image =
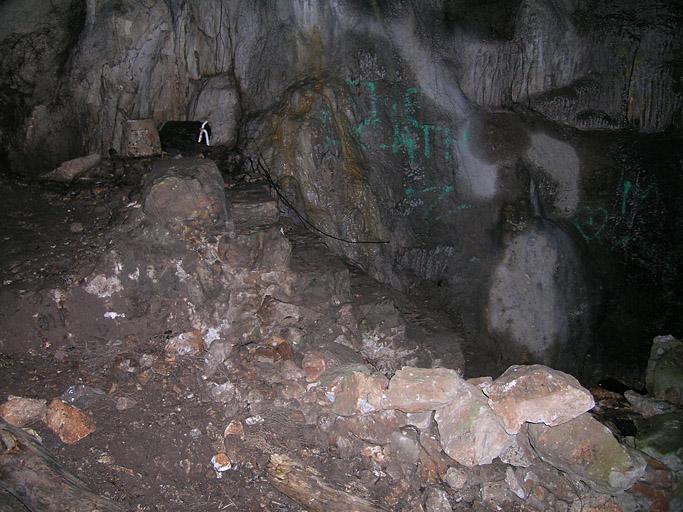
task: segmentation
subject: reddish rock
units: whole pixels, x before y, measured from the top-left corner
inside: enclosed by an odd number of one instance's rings
[[[344,368],[340,368],[331,383],[326,386],[326,398],[331,403],[332,411],[341,416],[350,416],[356,414],[368,414],[381,409],[382,397],[387,384],[387,379],[382,375],[370,375],[364,372],[354,370],[355,366]]]
[[[204,349],[204,344],[203,339],[199,331],[193,330],[178,335],[168,340],[165,347],[165,351],[169,356],[178,355],[183,356],[187,355],[192,356],[200,354]]]
[[[59,167],[44,175],[42,179],[49,179],[47,180],[68,182],[73,180],[93,167],[99,164],[101,160],[101,156],[97,153],[93,153],[86,156],[79,157],[74,159],[63,162]]]
[[[488,405],[485,397],[478,388],[463,382],[460,385],[460,392],[450,404],[437,410],[435,416],[438,427],[443,449],[450,457],[465,466],[469,467],[490,463],[511,445],[513,437],[504,430],[501,420],[493,412]]]
[[[61,441],[67,444],[73,444],[95,431],[95,422],[91,417],[74,407],[66,404],[58,399],[54,399],[50,404],[47,410],[46,419],[47,426],[59,437]]]
[[[9,395],[7,400],[4,404],[0,405],[0,417],[8,423],[17,427],[21,427],[39,420],[44,420],[47,408],[47,400],[32,399]]]
[[[237,420],[232,420],[227,426],[224,432],[224,437],[231,436],[237,436],[241,438],[244,436],[244,427],[241,421]]]
[[[489,398],[488,404],[496,414],[500,416],[508,433],[516,434],[523,423],[543,423],[549,426],[556,426],[575,418],[593,408],[595,404],[592,395],[571,375],[540,365],[520,366],[516,365],[509,368],[484,391]]]
[[[345,434],[350,433],[362,440],[374,444],[385,444],[389,442],[393,433],[399,429],[404,421],[403,414],[393,410],[388,411],[378,411],[370,414],[345,417],[340,417],[335,421],[333,431],[339,434]]]
[[[444,368],[424,368],[404,367],[395,373],[390,382],[382,403],[384,409],[396,409],[406,412],[424,412],[438,409],[450,403],[461,395],[464,389],[468,385],[456,371]]]
[[[596,420],[587,412],[577,418],[557,426],[551,427],[535,424],[529,425],[529,436],[532,446],[544,461],[565,472],[573,474],[587,483],[596,491],[612,494],[621,492],[629,488],[643,475],[646,465],[644,459],[635,452],[628,450],[615,439],[609,429]]]
[[[318,381],[326,369],[326,363],[324,353],[317,351],[311,351],[306,353],[305,352],[302,362],[302,367],[307,382],[314,382]]]

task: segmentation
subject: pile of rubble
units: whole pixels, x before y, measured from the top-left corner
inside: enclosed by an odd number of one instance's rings
[[[100,399],[116,403],[116,411],[127,411],[156,393],[192,402],[206,428],[193,428],[189,437],[198,438],[204,430],[211,442],[212,456],[200,461],[175,461],[189,475],[194,467],[208,469],[224,483],[264,482],[280,492],[277,510],[396,510],[434,512],[464,510],[667,511],[680,506],[682,398],[683,394],[683,343],[668,336],[655,339],[646,380],[652,398],[629,390],[623,395],[596,389],[591,393],[570,375],[542,365],[512,366],[495,380],[489,377],[466,379],[436,352],[433,342],[462,362],[457,340],[449,331],[433,328],[425,316],[408,328],[409,319],[420,316],[397,307],[384,291],[366,302],[352,289],[349,269],[314,237],[304,236],[279,222],[276,202],[256,187],[226,193],[221,175],[213,162],[201,158],[156,161],[138,189],[132,191],[113,222],[107,249],[87,275],[68,288],[47,291],[42,314],[50,328],[40,332],[45,350],[66,340],[93,339],[121,340],[111,344],[113,366],[100,377],[109,393],[82,385],[51,401],[10,397],[0,410],[3,421],[19,427],[45,421],[64,443],[75,443],[96,431],[91,406]],[[33,316],[33,303],[18,305]]]

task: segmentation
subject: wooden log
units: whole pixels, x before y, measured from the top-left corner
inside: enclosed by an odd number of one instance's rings
[[[80,480],[61,465],[35,440],[22,430],[0,421],[0,511],[11,510],[20,510],[31,512],[124,512],[123,508],[95,494]]]
[[[325,483],[319,474],[311,468],[307,468],[284,455],[273,454],[270,458],[270,462],[267,469],[268,478],[270,483],[281,492],[298,503],[310,512],[382,512],[388,510],[375,505],[369,501],[341,490],[336,489]]]

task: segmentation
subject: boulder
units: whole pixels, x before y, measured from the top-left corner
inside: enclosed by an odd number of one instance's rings
[[[683,404],[683,342],[669,335],[654,337],[646,372],[646,386],[648,391],[657,398],[664,399],[677,404]]]
[[[396,409],[411,413],[432,411],[448,405],[462,395],[467,394],[472,386],[468,385],[456,371],[444,368],[424,368],[404,367],[395,373],[390,382],[382,402],[383,409]]]
[[[575,378],[565,373],[540,365],[519,366],[515,365],[510,367],[484,391],[489,398],[488,403],[492,410],[501,418],[508,433],[516,434],[524,422],[541,423],[551,426],[562,424],[594,408],[595,402],[589,391],[582,387]]]
[[[462,382],[459,394],[447,405],[438,409],[435,415],[435,419],[438,426],[442,448],[448,455],[462,465],[469,467],[490,463],[511,445],[513,438],[505,430],[499,417],[490,409],[484,396],[477,387]]]
[[[151,173],[146,180],[144,191],[143,208],[145,213],[172,231],[180,232],[189,227],[208,232],[225,232],[227,228],[228,216],[223,179],[215,163],[209,160],[201,159],[184,158],[171,160],[162,160],[155,162]]]
[[[532,446],[544,461],[563,471],[574,475],[585,482],[596,491],[610,494],[619,493],[629,488],[644,473],[646,465],[644,460],[641,456],[619,444],[609,429],[596,420],[588,412],[570,421],[557,426],[550,427],[542,424],[529,424],[529,435]]]

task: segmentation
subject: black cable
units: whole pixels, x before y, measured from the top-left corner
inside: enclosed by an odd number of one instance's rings
[[[343,238],[327,233],[316,226],[309,220],[300,213],[282,193],[273,178],[266,164],[262,160],[260,151],[257,151],[256,168],[255,170],[253,160],[249,157],[249,161],[252,172],[257,173],[257,168],[260,174],[264,177],[280,199],[301,221],[306,226],[312,230],[324,236],[341,242],[353,244],[386,244],[390,241],[382,240],[377,240],[373,241],[369,240],[356,241]]]

